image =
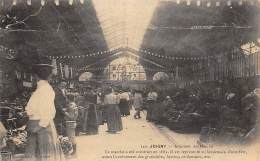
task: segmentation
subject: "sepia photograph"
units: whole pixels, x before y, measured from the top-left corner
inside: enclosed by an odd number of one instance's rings
[[[0,161],[260,161],[260,4],[260,0],[0,0]]]

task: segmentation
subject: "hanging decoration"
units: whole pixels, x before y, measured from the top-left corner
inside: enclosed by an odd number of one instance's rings
[[[124,48],[123,47],[119,47],[119,48],[110,49],[110,50],[96,52],[88,54],[83,55],[67,56],[47,56],[51,59],[75,59],[89,57],[93,57],[100,56],[106,54],[113,54],[118,51],[120,51]]]
[[[70,66],[66,65],[64,67],[64,74],[66,79],[70,78],[69,77],[69,67]]]
[[[52,66],[53,64],[52,74],[57,75],[58,72],[56,59],[52,59]]]
[[[217,56],[215,55],[204,57],[182,57],[178,56],[162,55],[145,50],[139,49],[141,50],[136,50],[131,48],[121,47],[119,48],[118,48],[111,50],[99,52],[87,54],[86,55],[70,56],[47,56],[51,59],[58,59],[56,60],[65,59],[78,59],[88,57],[94,57],[106,54],[110,54],[112,55],[119,51],[124,50],[129,50],[131,52],[136,52],[148,55],[154,57],[167,60],[184,61],[197,61],[205,59],[217,59]]]
[[[240,6],[244,4],[253,6],[258,4],[259,6],[259,1],[255,0],[229,0],[225,2],[218,0],[215,1],[215,4],[211,3],[213,1],[209,0],[171,0],[159,0],[162,2],[166,1],[168,2],[172,2],[178,5],[182,5],[185,4],[188,6],[194,6],[201,7],[203,6],[208,7],[212,7],[217,6],[215,7],[225,6],[238,5]],[[47,3],[54,3],[56,6],[60,6],[60,3],[61,1],[66,2],[70,5],[78,4],[82,5],[86,2],[83,0],[74,1],[76,0],[54,0],[50,1],[46,0],[41,0],[41,5],[43,6]],[[16,0],[12,0],[12,5],[15,6],[22,2],[23,1]],[[28,6],[32,5],[32,0],[26,0]],[[1,1],[3,6],[5,5],[4,1]],[[77,2],[79,3],[76,3]],[[182,3],[183,2],[185,3]]]
[[[73,76],[73,68],[71,66],[70,71],[70,77],[72,80]]]
[[[221,25],[215,26],[217,25],[213,26],[214,25],[198,26],[183,27],[175,26],[157,26],[151,25],[147,27],[149,28],[147,29],[152,30],[159,30],[157,31],[166,30],[205,30],[222,29],[230,29],[243,30],[253,29],[256,27],[252,26],[247,26],[231,25]]]
[[[63,68],[62,63],[60,63],[60,68],[61,78],[64,79]]]

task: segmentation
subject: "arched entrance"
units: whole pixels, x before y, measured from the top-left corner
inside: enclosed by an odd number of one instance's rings
[[[156,81],[168,80],[169,79],[169,75],[167,73],[163,72],[158,72],[153,75],[153,80]]]
[[[82,73],[79,77],[79,81],[82,82],[87,81],[93,78],[93,73],[89,72],[86,72]]]
[[[144,69],[143,66],[138,63],[138,61],[128,56],[123,56],[121,57],[116,59],[111,62],[105,69],[104,73],[106,77],[106,79],[111,80],[119,80],[123,81],[134,80],[146,80],[146,74]]]

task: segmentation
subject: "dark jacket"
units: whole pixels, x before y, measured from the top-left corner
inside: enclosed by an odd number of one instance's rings
[[[63,109],[66,108],[67,103],[67,99],[65,95],[64,96],[62,90],[56,87],[55,89],[54,87],[55,94],[55,98],[54,102],[56,111],[56,114],[54,120],[56,122],[58,121],[59,122],[63,120],[64,120],[64,113]]]

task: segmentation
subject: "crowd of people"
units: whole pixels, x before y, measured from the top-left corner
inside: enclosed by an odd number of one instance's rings
[[[120,133],[123,129],[122,117],[126,117],[130,115],[130,110],[132,102],[132,97],[128,90],[123,90],[115,87],[101,88],[94,88],[90,86],[85,86],[81,88],[76,88],[70,89],[68,84],[63,81],[55,84],[51,83],[51,71],[52,67],[48,59],[42,59],[39,61],[47,61],[45,62],[39,62],[38,64],[34,64],[33,71],[35,86],[30,92],[23,100],[24,112],[27,118],[25,131],[26,143],[24,149],[26,160],[63,160],[67,157],[71,157],[76,156],[77,149],[76,136],[79,135],[91,135],[98,134],[99,126],[107,123],[107,132],[110,134]],[[5,127],[1,121],[1,141],[6,132]],[[141,104],[137,108],[141,109]],[[71,145],[71,149],[67,147]],[[63,138],[69,138],[67,140]]]
[[[190,86],[181,89],[175,88],[165,90],[159,86],[151,85],[141,89],[134,89],[111,86],[105,88],[101,86],[100,87],[84,86],[77,88],[70,89],[68,84],[62,81],[56,84],[50,84],[48,81],[51,75],[51,65],[44,63],[39,63],[34,66],[34,75],[36,79],[37,86],[25,105],[25,111],[28,117],[26,128],[28,134],[25,154],[28,160],[35,160],[39,159],[46,160],[55,160],[60,161],[65,159],[64,152],[60,141],[55,139],[59,136],[67,137],[73,148],[69,153],[70,156],[76,156],[77,148],[76,135],[93,135],[98,134],[100,125],[107,124],[107,132],[110,134],[116,134],[123,130],[123,126],[122,117],[133,117],[137,120],[141,118],[141,111],[147,111],[146,116],[146,121],[167,126],[171,129],[180,132],[194,131],[201,133],[200,142],[207,142],[211,139],[213,134],[230,140],[230,137],[245,138],[252,138],[256,130],[255,126],[257,121],[257,107],[260,95],[260,91],[255,84],[253,88],[246,85],[230,88],[232,85],[215,84],[210,86],[205,84],[201,84],[196,86]],[[132,108],[135,112],[133,116],[129,115]],[[0,123],[1,131],[1,135],[5,132]]]
[[[257,112],[260,95],[257,85],[251,85],[243,83],[242,85],[237,84],[234,80],[231,84],[226,85],[223,83],[213,84],[202,84],[194,86],[190,86],[180,89],[162,90],[151,87],[149,89],[144,95],[146,99],[143,107],[147,109],[147,115],[146,117],[147,121],[167,126],[174,131],[185,133],[192,132],[200,133],[200,142],[208,142],[214,140],[227,142],[232,140],[240,142],[244,142],[253,138],[257,132],[255,126],[259,118],[257,118]]]

